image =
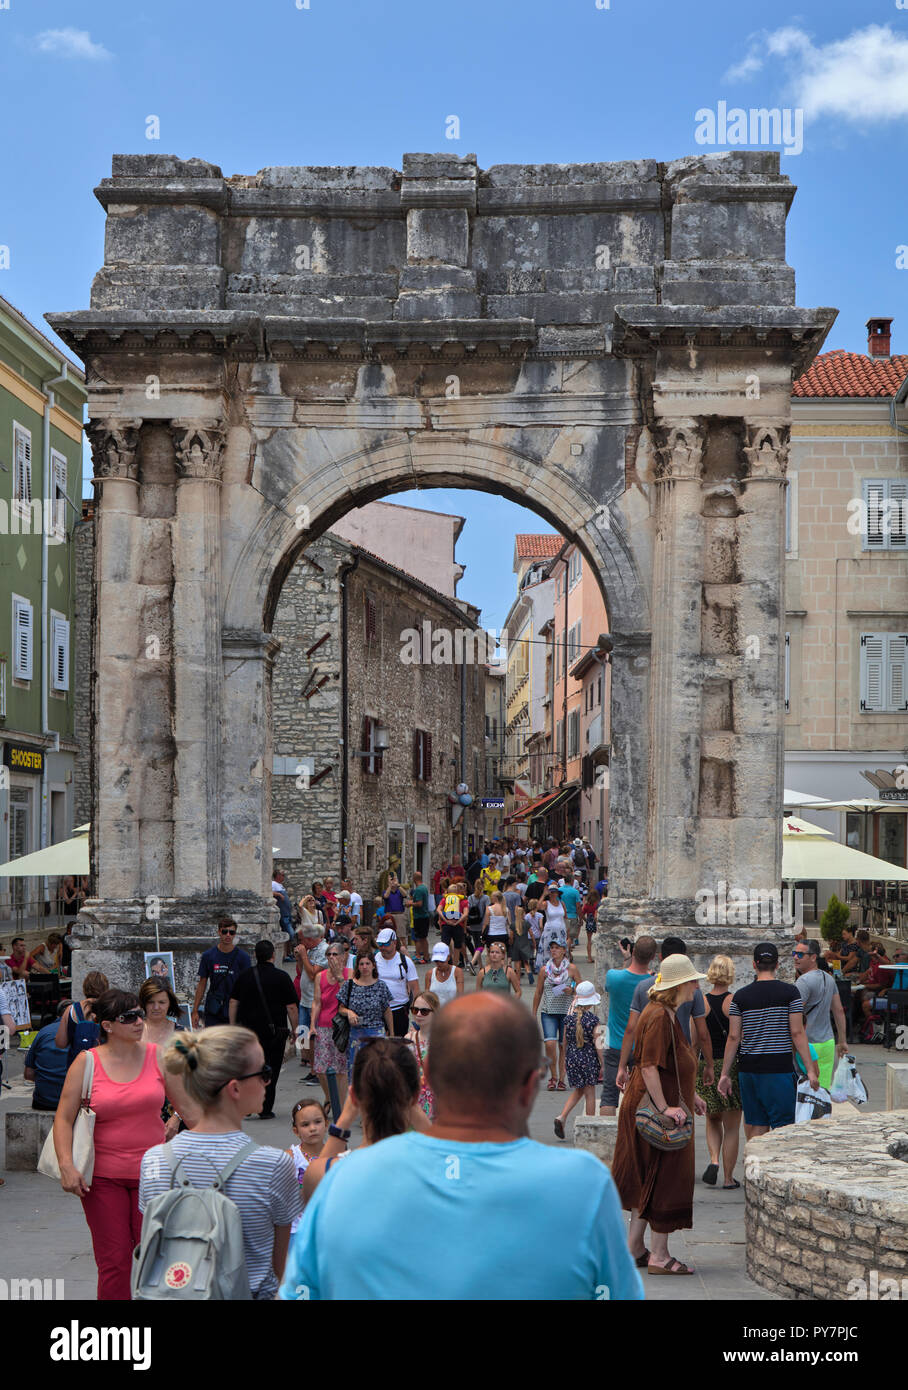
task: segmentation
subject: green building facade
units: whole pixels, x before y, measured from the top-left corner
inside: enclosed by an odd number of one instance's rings
[[[9,303],[0,296],[0,750],[0,864],[69,837],[73,827],[74,707],[73,638],[74,580],[73,527],[81,516],[82,422],[86,395],[83,371]],[[45,914],[44,901],[56,899],[56,881],[0,879],[0,940]]]

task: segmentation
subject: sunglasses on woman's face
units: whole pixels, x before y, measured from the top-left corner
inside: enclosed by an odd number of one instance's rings
[[[411,1014],[419,1016],[427,1016],[433,1012],[430,1008],[426,1008],[415,1006],[411,1007]]]
[[[244,1074],[234,1078],[230,1078],[230,1080],[243,1081],[247,1079],[260,1078],[266,1086],[271,1080],[273,1072],[270,1065],[265,1064],[262,1068],[252,1073]],[[215,1093],[216,1094],[225,1086],[230,1083],[228,1079],[218,1087]]]
[[[145,1011],[139,1007],[125,1012],[116,1018],[116,1022],[122,1024],[131,1024],[145,1019]]]

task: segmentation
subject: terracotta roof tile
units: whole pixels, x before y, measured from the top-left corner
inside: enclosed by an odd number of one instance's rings
[[[793,386],[793,396],[801,398],[891,398],[908,375],[908,355],[899,355],[888,358],[877,358],[836,349],[818,356],[806,373],[796,380]]]
[[[537,534],[518,533],[515,538],[517,556],[522,558],[537,557],[554,557],[560,549],[563,543],[563,537],[553,533]]]

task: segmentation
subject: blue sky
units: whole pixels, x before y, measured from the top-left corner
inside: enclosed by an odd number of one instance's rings
[[[316,0],[303,10],[295,0],[156,0],[153,5],[123,4],[123,0],[11,0],[0,12],[0,73],[6,129],[0,152],[0,246],[9,246],[9,268],[0,270],[0,292],[39,324],[45,311],[87,306],[92,276],[103,261],[103,213],[90,191],[109,171],[112,152],[159,152],[210,159],[232,175],[278,164],[399,164],[403,151],[475,151],[482,166],[503,162],[572,162],[649,157],[666,160],[699,151],[694,135],[700,108],[786,106],[805,111],[804,152],[781,160],[799,190],[788,223],[788,260],[796,269],[800,305],[835,305],[841,312],[826,346],[865,351],[865,320],[873,314],[894,316],[893,351],[908,350],[907,270],[896,269],[897,247],[908,243],[908,213],[902,157],[908,120],[908,11],[892,0],[812,0],[794,11],[786,0],[739,6],[728,0],[610,0],[606,10],[590,0]],[[489,625],[499,625],[512,591],[510,537],[516,529],[549,529],[502,499],[456,492],[446,509],[468,511],[459,557],[469,566],[463,595],[482,603]],[[445,119],[460,117],[462,139],[445,140]],[[144,138],[149,115],[160,118],[161,140]],[[438,493],[422,494],[426,506],[440,506]]]

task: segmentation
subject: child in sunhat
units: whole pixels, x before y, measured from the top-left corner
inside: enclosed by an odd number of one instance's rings
[[[554,1121],[555,1134],[560,1140],[565,1138],[564,1125],[571,1112],[581,1100],[585,1099],[585,1113],[589,1116],[595,1115],[596,1089],[603,1063],[600,1020],[594,1011],[602,999],[591,981],[583,981],[577,986],[573,1002],[565,1022],[565,1058],[567,1081],[571,1089],[561,1113]]]

